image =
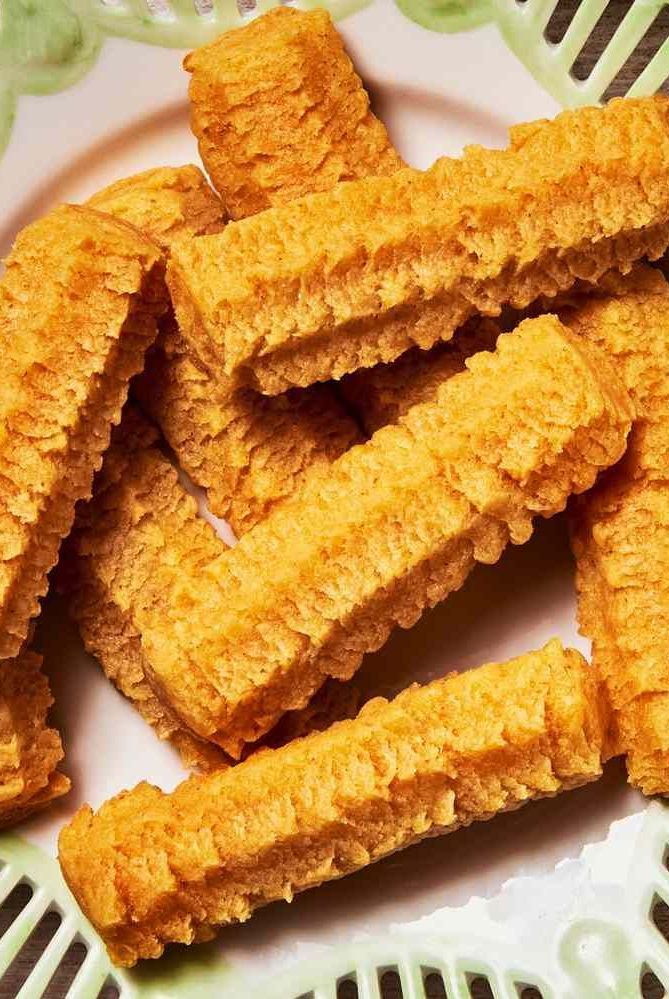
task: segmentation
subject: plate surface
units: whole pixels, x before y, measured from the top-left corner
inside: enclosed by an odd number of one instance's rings
[[[417,846],[350,878],[264,910],[245,925],[226,931],[219,942],[228,960],[252,975],[286,963],[298,944],[333,944],[426,915],[441,906],[463,904],[473,895],[493,896],[510,876],[546,873],[560,860],[578,855],[586,843],[604,838],[612,821],[643,809],[645,801],[625,785],[622,766],[613,763],[598,785],[530,806],[517,813]],[[0,225],[0,248],[6,253],[17,230],[61,201],[78,201],[117,178],[153,166],[197,161],[197,149],[187,125],[186,77],[180,66],[183,52],[112,37],[105,42],[98,61],[76,85],[52,96],[21,96],[14,130],[0,167],[4,203]],[[370,88],[376,109],[406,161],[424,167],[440,154],[457,154],[467,142],[502,146],[509,124],[554,114],[559,108],[508,50],[494,24],[457,34],[433,33],[408,20],[390,0],[377,0],[339,23],[354,62]],[[366,692],[392,694],[413,680],[424,680],[535,648],[554,635],[588,653],[588,645],[576,634],[572,569],[563,517],[538,526],[534,539],[523,548],[508,551],[497,567],[478,567],[463,590],[429,614],[410,632],[397,632],[382,651],[367,658],[360,675]],[[171,747],[160,743],[131,707],[109,686],[96,663],[86,656],[57,599],[49,598],[38,632],[56,699],[54,719],[63,733],[66,750],[65,769],[73,780],[73,792],[58,806],[21,827],[20,834],[53,855],[59,827],[83,800],[96,806],[112,794],[145,778],[169,789],[185,775]]]

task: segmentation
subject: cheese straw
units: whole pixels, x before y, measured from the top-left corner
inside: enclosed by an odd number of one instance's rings
[[[166,307],[162,260],[158,248],[136,230],[90,209],[68,206],[57,209],[22,232],[17,239],[0,282],[0,353],[3,361],[0,394],[0,660],[17,655],[47,587],[47,574],[56,562],[60,541],[71,528],[76,500],[89,496],[93,475],[108,444],[112,424],[118,422],[131,377],[141,368],[145,351],[156,335],[156,320]]]
[[[64,756],[59,734],[45,724],[47,712],[53,702],[46,677],[41,671],[41,656],[24,650],[18,657],[4,661],[0,669],[0,827],[11,825],[66,793],[70,787],[70,780],[56,769]]]
[[[500,151],[471,147],[460,160],[442,159],[424,173],[406,169],[389,176],[353,181],[229,225],[222,233],[180,242],[172,257],[168,278],[181,330],[205,366],[270,395],[391,360],[414,345],[427,349],[439,340],[447,340],[472,314],[497,315],[505,304],[522,309],[540,296],[567,290],[580,278],[594,282],[609,269],[627,270],[640,256],[659,257],[669,242],[669,100],[659,96],[564,112],[553,121],[537,122],[512,130],[510,148]]]
[[[370,112],[369,99],[327,12],[321,9],[307,12],[279,7],[238,30],[226,32],[210,44],[188,55],[183,65],[192,75],[190,86],[191,122],[205,167],[233,219],[239,219],[306,194],[329,189],[339,182],[371,174],[390,174],[403,164],[391,145],[384,125]]]
[[[107,802],[96,814],[86,805],[60,833],[60,861],[67,883],[118,965],[132,966],[139,958],[158,958],[168,943],[190,943],[211,938],[214,927],[245,920],[260,906],[346,875],[414,843],[596,779],[600,773],[602,718],[596,675],[579,654],[554,640],[542,649],[502,664],[493,663],[404,691],[391,702],[377,698],[366,705],[356,719],[337,723],[326,731],[264,753],[228,771],[187,780],[169,795],[145,782]]]
[[[331,387],[319,386],[278,398],[265,398],[248,389],[235,391],[225,379],[213,380],[192,360],[171,311],[164,317],[157,345],[148,353],[146,369],[133,388],[142,405],[159,426],[182,467],[196,484],[207,490],[207,502],[215,515],[227,519],[239,535],[267,514],[274,505],[296,489],[311,469],[327,465],[360,439],[359,428],[336,397]],[[176,240],[190,234],[211,232],[222,228],[224,217],[222,205],[196,166],[162,168],[133,176],[98,193],[89,203],[139,227],[168,251]]]
[[[669,388],[666,375],[669,364],[669,286],[659,271],[641,266],[627,278],[609,281],[600,295],[563,314],[574,331],[607,349],[629,389],[637,417],[624,460],[573,506],[572,535],[577,572],[579,620],[583,632],[593,640],[593,660],[604,679],[613,712],[608,754],[626,753],[630,780],[648,794],[669,793],[669,481]]]
[[[229,550],[200,561],[196,547],[175,527],[174,543],[163,544],[165,530],[152,527],[156,496],[139,482],[141,462],[133,462],[81,543],[92,568],[131,617],[134,628],[141,634],[145,667],[152,687],[196,735],[217,742],[236,759],[274,725],[286,710],[302,708],[327,677],[350,678],[366,653],[382,646],[394,626],[410,627],[424,611],[461,585],[476,562],[496,562],[509,539],[519,544],[530,537],[534,515],[548,516],[562,509],[569,494],[590,487],[598,471],[616,461],[623,452],[632,414],[627,397],[604,356],[566,331],[553,316],[524,322],[513,335],[501,336],[496,353],[480,353],[468,362],[469,370],[448,380],[434,402],[414,407],[400,423],[380,430],[368,443],[351,449],[323,475],[313,478]]]

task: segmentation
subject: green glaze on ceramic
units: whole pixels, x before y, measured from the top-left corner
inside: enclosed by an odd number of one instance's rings
[[[579,859],[570,861],[545,878],[510,881],[495,899],[472,899],[465,907],[440,910],[419,922],[397,925],[383,935],[329,947],[319,947],[314,957],[290,961],[285,971],[270,973],[261,957],[256,966],[241,974],[225,960],[225,930],[217,943],[170,950],[159,962],[148,962],[130,973],[113,969],[98,936],[78,908],[63,881],[56,861],[15,835],[0,835],[0,905],[20,879],[29,881],[35,890],[32,899],[0,939],[0,979],[44,913],[56,907],[63,917],[61,925],[16,999],[35,999],[44,989],[74,938],[85,941],[89,953],[68,994],[68,999],[95,999],[105,981],[117,983],[123,999],[293,999],[307,994],[316,999],[336,999],[338,981],[353,976],[361,999],[379,999],[378,976],[387,968],[397,969],[405,998],[424,999],[424,977],[433,971],[440,974],[449,999],[471,999],[471,978],[486,977],[496,999],[517,999],[528,985],[537,989],[545,999],[641,999],[640,981],[648,969],[669,987],[669,948],[650,918],[656,897],[669,901],[669,872],[664,862],[669,842],[669,807],[655,802],[644,811],[614,824],[606,841],[586,847]]]
[[[473,0],[469,3],[465,0],[395,0],[400,10],[408,17],[430,30],[444,32],[462,31],[490,21],[496,23],[505,42],[532,75],[557,102],[566,107],[600,103],[607,89],[645,34],[663,7],[667,6],[667,0],[635,0],[597,61],[588,78],[583,81],[575,79],[571,71],[574,62],[606,8],[610,0],[581,0],[563,38],[556,45],[545,38],[546,29],[557,0]],[[669,38],[651,59],[630,90],[630,96],[641,96],[654,93],[669,75]]]
[[[3,834],[0,838],[0,905],[19,881],[28,881],[34,889],[31,900],[0,939],[0,980],[45,912],[55,910],[61,913],[62,923],[25,983],[16,999],[34,999],[42,994],[73,940],[82,940],[87,948],[87,957],[68,993],[68,999],[96,999],[101,987],[110,980],[119,987],[123,999],[200,999],[204,996],[251,996],[248,981],[230,968],[216,945],[203,945],[189,949],[175,948],[159,962],[149,962],[129,972],[114,968],[99,937],[78,907],[62,877],[58,862],[17,835]]]
[[[522,5],[513,0],[494,0],[497,24],[506,43],[541,85],[562,105],[568,107],[600,103],[607,89],[668,0],[635,0],[597,61],[587,80],[576,80],[570,72],[575,60],[607,6],[609,0],[582,0],[562,40],[555,45],[545,39],[545,30],[555,4],[549,0],[528,0]],[[638,96],[654,93],[669,74],[669,45],[665,42],[635,82],[629,93]]]
[[[247,979],[234,972],[225,961],[220,946],[214,943],[169,952],[159,961],[146,962],[136,969],[115,976],[119,982],[125,984],[126,992],[121,995],[139,999],[201,999],[206,996],[252,996],[251,986]]]
[[[568,929],[561,942],[560,959],[571,979],[578,983],[583,995],[600,996],[610,995],[623,999],[640,996],[639,984],[642,969],[634,958],[634,954],[623,930],[619,927],[600,920],[578,920]]]
[[[0,154],[9,140],[16,111],[17,99],[23,94],[51,94],[71,86],[84,76],[94,63],[106,36],[119,36],[153,45],[182,48],[195,47],[210,41],[223,31],[240,26],[244,21],[234,0],[216,0],[212,11],[206,15],[198,14],[193,0],[170,0],[170,17],[152,14],[146,0],[125,0],[118,6],[100,0],[0,0]],[[306,10],[318,6],[327,8],[336,20],[366,6],[371,0],[307,0],[295,5]],[[278,5],[278,0],[259,0],[255,12],[260,13]]]
[[[2,17],[0,24],[0,70],[4,83],[13,87],[16,93],[45,94],[70,86],[89,70],[97,55],[99,47],[99,36],[97,30],[83,19],[63,0],[3,0]]]
[[[491,0],[396,0],[398,8],[409,18],[429,30],[449,33],[465,31],[478,26],[492,19],[494,13]]]

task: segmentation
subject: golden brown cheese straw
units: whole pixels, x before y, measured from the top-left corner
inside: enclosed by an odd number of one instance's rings
[[[484,318],[473,321],[459,332],[453,341],[437,344],[428,352],[415,347],[390,364],[382,364],[370,369],[362,369],[347,376],[340,382],[340,390],[347,403],[355,414],[369,437],[382,427],[396,422],[415,405],[436,400],[440,386],[453,376],[465,370],[467,359],[479,351],[493,349],[502,329],[494,322]]]
[[[164,319],[158,344],[148,354],[145,372],[135,384],[135,394],[163,432],[184,470],[196,484],[206,489],[209,506],[215,514],[228,520],[237,534],[245,532],[283,498],[293,492],[312,468],[326,466],[361,438],[356,422],[350,418],[330,387],[321,386],[275,399],[264,398],[250,390],[235,391],[226,379],[215,381],[193,362],[171,313]],[[166,249],[183,235],[216,231],[222,227],[222,205],[197,167],[158,169],[134,176],[97,194],[90,203],[145,230]]]
[[[279,7],[240,29],[224,33],[216,41],[188,55],[183,65],[193,75],[190,83],[191,123],[205,167],[233,219],[239,219],[311,192],[331,189],[336,183],[372,174],[390,174],[403,164],[390,143],[385,127],[370,111],[368,98],[327,12],[320,10],[305,12]]]
[[[62,744],[58,733],[46,725],[47,711],[53,702],[46,677],[41,671],[41,656],[24,650],[18,657],[4,661],[0,670],[0,828],[18,821],[66,793],[70,787],[70,780],[56,769],[63,757]]]
[[[176,572],[192,586],[226,547],[198,514],[195,500],[184,489],[173,466],[158,447],[159,434],[134,406],[127,405],[95,483],[93,500],[79,509],[74,532],[67,542],[60,569],[60,585],[67,593],[70,612],[77,623],[86,648],[99,660],[106,674],[162,739],[168,739],[177,749],[187,767],[206,771],[229,766],[230,760],[220,748],[201,739],[187,729],[152,684],[142,633],[136,625],[135,608],[148,598],[157,619],[164,610],[160,579]],[[349,717],[358,705],[358,693],[354,688],[344,689],[334,681],[319,691],[303,711],[289,712],[271,734],[271,744],[279,745],[308,731],[322,728],[336,718]]]
[[[134,229],[91,210],[66,205],[25,229],[17,239],[0,284],[0,353],[3,359],[0,391],[0,660],[16,655],[26,637],[29,620],[37,613],[39,599],[47,590],[47,574],[56,561],[60,540],[70,530],[76,501],[89,495],[93,474],[108,443],[111,424],[118,421],[130,378],[141,368],[145,351],[156,335],[156,318],[166,307],[162,262],[158,248]]]
[[[575,331],[604,347],[614,360],[629,389],[637,415],[626,458],[574,506],[572,521],[581,628],[593,641],[593,660],[604,679],[614,715],[609,753],[626,753],[630,780],[648,794],[669,793],[669,484],[666,477],[669,464],[669,285],[658,271],[641,267],[627,278],[609,282],[603,297],[589,301],[564,316]]]
[[[133,704],[161,739],[171,740],[187,767],[208,770],[230,765],[221,749],[194,736],[156,693],[147,678],[141,632],[134,626],[132,610],[161,555],[172,560],[177,571],[196,575],[207,562],[217,557],[224,546],[208,523],[198,515],[196,503],[179,482],[176,470],[159,448],[159,434],[134,406],[127,404],[120,427],[116,429],[102,467],[95,480],[93,500],[78,510],[75,530],[66,543],[60,569],[60,585],[67,593],[69,610],[77,624],[86,649],[99,660],[107,676]],[[125,587],[115,591],[114,579],[121,571],[125,571]],[[103,552],[96,549],[93,541],[103,535],[107,543]],[[125,506],[120,502],[120,494],[129,499]]]
[[[86,805],[60,834],[60,862],[66,879],[77,900],[102,937],[114,962],[131,967],[140,958],[159,957],[168,943],[190,943],[211,937],[214,927],[246,920],[256,908],[357,870],[411,844],[597,779],[601,771],[602,718],[596,675],[579,654],[554,640],[542,649],[502,664],[493,663],[424,686],[408,688],[390,703],[380,698],[369,703],[355,720],[340,722],[325,732],[260,755],[227,772],[188,780],[169,795],[145,782],[111,800],[95,813]]]
[[[496,315],[505,304],[521,309],[537,298],[569,289],[579,277],[594,282],[609,268],[625,270],[640,256],[659,257],[669,242],[669,100],[659,97],[613,102],[605,108],[584,108],[513,131],[510,148],[498,152],[472,147],[461,160],[441,159],[426,173],[405,169],[391,176],[354,181],[230,225],[220,234],[179,243],[167,273],[181,329],[204,365],[271,394],[391,360],[414,345],[426,349],[452,335],[472,314]]]
[[[151,685],[197,735],[217,742],[235,757],[269,730],[286,710],[302,708],[327,677],[348,679],[366,653],[381,646],[394,626],[410,627],[424,610],[460,586],[476,562],[495,562],[509,539],[519,543],[530,537],[534,515],[548,516],[563,508],[569,494],[590,487],[598,471],[620,458],[630,422],[630,405],[604,357],[566,331],[553,316],[523,323],[512,336],[501,337],[496,353],[480,353],[468,362],[470,370],[447,381],[434,403],[414,407],[401,423],[379,431],[369,443],[355,447],[331,466],[329,474],[315,477],[219,558],[198,563],[190,543],[165,551],[161,532],[152,531],[153,491],[139,490],[132,470],[84,543],[95,572],[103,575],[115,601],[123,603],[140,634]],[[116,557],[119,536],[127,554]]]

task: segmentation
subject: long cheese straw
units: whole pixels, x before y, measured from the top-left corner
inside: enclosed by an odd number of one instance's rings
[[[352,872],[416,842],[596,779],[601,771],[602,717],[596,675],[579,654],[552,641],[541,650],[502,664],[491,664],[420,687],[409,688],[389,703],[381,699],[369,702],[355,720],[339,722],[327,731],[262,754],[223,773],[189,779],[169,795],[145,782],[106,803],[95,815],[89,807],[82,808],[60,835],[60,864],[70,888],[118,964],[132,966],[138,959],[159,957],[168,943],[191,943],[212,937],[214,927],[245,920],[259,907]]]
[[[630,780],[648,794],[669,794],[669,481],[666,476],[669,463],[669,287],[661,272],[642,266],[626,278],[609,281],[598,297],[586,301],[563,315],[574,331],[608,350],[629,390],[637,414],[625,459],[572,507],[572,535],[577,571],[579,621],[583,632],[593,640],[593,660],[603,677],[613,711],[608,754],[626,753]]]
[[[541,296],[568,290],[578,278],[593,282],[610,268],[625,270],[641,256],[660,257],[669,242],[669,99],[660,97],[614,101],[605,108],[583,108],[513,130],[508,150],[469,149],[461,160],[442,159],[424,173],[406,169],[392,175],[355,181],[229,225],[222,233],[178,243],[167,274],[182,332],[205,366],[271,395],[393,359],[414,345],[425,349],[449,337],[472,314],[495,315],[506,305],[522,308]]]

